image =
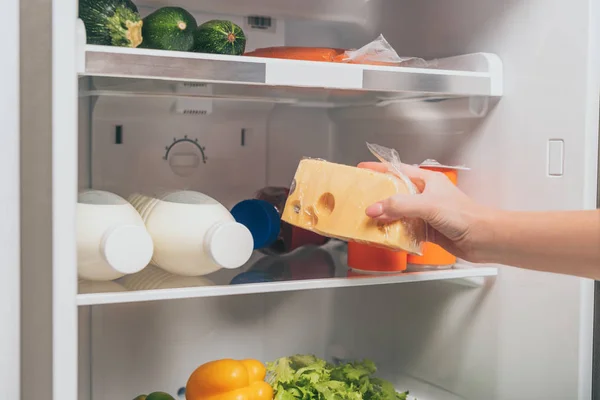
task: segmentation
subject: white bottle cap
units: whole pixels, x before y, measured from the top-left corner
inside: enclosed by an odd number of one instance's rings
[[[214,262],[224,268],[231,269],[239,268],[249,260],[252,254],[254,245],[251,233],[244,225],[230,221],[214,224],[208,231],[205,237],[204,246],[206,253],[210,255]]]
[[[133,225],[121,225],[108,230],[103,237],[101,245],[101,251],[107,263],[115,270],[124,274],[129,274],[138,272],[144,268],[150,263],[153,253],[153,242],[145,227]]]

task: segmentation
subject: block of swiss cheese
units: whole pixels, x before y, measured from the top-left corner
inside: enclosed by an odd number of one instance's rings
[[[406,194],[411,193],[405,182],[396,176],[315,159],[304,159],[299,163],[282,216],[283,220],[293,225],[327,236],[344,240],[355,241],[396,250],[401,250],[416,254],[421,254],[421,245],[425,240],[426,225],[424,221],[419,219],[408,219],[385,224],[368,217],[365,213],[366,208],[370,205],[399,193]]]

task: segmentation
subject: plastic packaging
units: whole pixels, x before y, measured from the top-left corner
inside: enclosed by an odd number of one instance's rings
[[[427,241],[423,246],[423,254],[419,256],[417,255],[408,255],[407,260],[408,265],[407,270],[412,271],[435,270],[452,268],[456,261],[456,257],[438,245]],[[451,166],[443,165],[434,160],[428,159],[419,165],[420,168],[443,173],[449,178],[454,185],[457,185],[458,171],[470,169],[463,166]]]
[[[244,54],[245,56],[312,61],[330,62],[356,64],[371,65],[400,66],[427,67],[428,63],[423,59],[412,57],[399,57],[397,53],[381,34],[376,39],[360,48],[349,50],[334,48],[283,46],[277,47],[261,48]]]
[[[236,222],[228,210],[214,199],[202,193],[190,191],[176,191],[160,198],[136,194],[128,198],[132,205],[138,210],[154,242],[153,264],[171,273],[186,276],[199,276],[209,274],[222,268],[235,269],[246,263],[252,254],[253,246],[252,235],[246,227]]]
[[[282,217],[282,220],[299,227],[313,231],[325,236],[379,246],[394,250],[401,250],[416,254],[422,254],[422,245],[426,240],[426,225],[423,220],[415,218],[407,218],[389,223],[382,223],[368,217],[365,213],[366,208],[372,204],[397,194],[414,195],[418,193],[417,188],[407,176],[402,173],[402,165],[397,151],[376,145],[367,144],[370,151],[388,167],[389,173],[384,173],[313,159],[305,159],[300,162],[294,178]]]
[[[399,57],[397,53],[391,45],[386,40],[383,35],[379,35],[375,40],[356,50],[347,50],[335,61],[356,64],[380,65],[395,66],[406,66],[423,67],[427,67],[427,62],[423,59],[412,57]]]
[[[347,246],[347,263],[348,267],[357,272],[368,273],[397,273],[407,270],[407,253],[404,251],[399,251],[391,250],[369,245],[355,242],[349,242]]]
[[[153,253],[153,242],[145,227],[142,219],[138,213],[126,200],[115,194],[108,192],[96,190],[87,190],[80,193],[78,197],[76,225],[77,223],[77,250],[78,274],[80,278],[92,281],[110,281],[126,275],[140,271],[149,263]]]

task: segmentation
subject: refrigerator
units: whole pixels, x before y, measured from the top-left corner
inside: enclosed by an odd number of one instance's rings
[[[481,204],[511,210],[569,210],[598,208],[598,142],[600,55],[600,2],[589,0],[421,0],[265,0],[135,1],[142,17],[163,6],[183,6],[201,23],[216,18],[237,23],[247,35],[247,51],[272,46],[302,46],[357,49],[382,35],[401,57],[418,57],[432,67],[353,65],[89,45],[76,0],[7,0],[5,23],[0,24],[6,52],[2,67],[2,153],[4,222],[1,229],[5,274],[0,283],[0,311],[5,322],[0,341],[0,399],[131,400],[139,394],[162,390],[177,397],[194,368],[209,360],[255,358],[265,362],[296,354],[312,354],[329,361],[369,359],[376,363],[379,375],[419,400],[558,400],[599,398],[594,304],[597,298],[592,280],[496,265],[474,265],[458,260],[455,269],[363,278],[347,276],[345,244],[333,241],[324,248],[336,267],[325,276],[280,279],[274,282],[228,285],[233,276],[250,268],[215,272],[212,286],[182,284],[146,290],[114,290],[78,282],[76,216],[78,191],[93,188],[126,197],[136,192],[159,194],[174,190],[195,190],[211,196],[228,208],[266,186],[289,187],[299,161],[307,156],[349,165],[374,159],[364,143],[375,143],[397,150],[403,162],[417,164],[427,159],[471,168],[460,173],[458,187]],[[169,162],[175,148],[185,149],[179,162]]]

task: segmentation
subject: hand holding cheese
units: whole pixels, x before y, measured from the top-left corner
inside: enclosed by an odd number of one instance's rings
[[[421,218],[429,224],[428,240],[439,245],[454,255],[469,261],[472,257],[468,253],[471,248],[473,226],[478,218],[486,212],[484,208],[475,203],[456,187],[444,174],[430,171],[409,165],[403,165],[402,170],[422,193],[416,196],[395,195],[372,204],[366,210],[366,214],[378,221],[387,222],[408,217]],[[383,164],[375,162],[360,163],[358,167],[380,172],[387,171],[387,167]]]
[[[364,211],[369,205],[398,194],[408,195],[415,192],[414,188],[409,187],[409,183],[390,173],[384,173],[313,159],[305,159],[300,162],[294,178],[282,217],[284,221],[296,226],[313,231],[325,236],[360,242],[417,254],[421,254],[421,245],[426,239],[426,225],[422,219],[410,218],[388,222],[382,222],[369,218]]]
[[[402,171],[421,189],[421,194],[414,196],[398,194],[369,206],[365,212],[376,221],[386,222],[408,217],[422,218],[429,224],[428,240],[437,244],[458,257],[469,261],[510,265],[534,270],[571,275],[600,280],[600,210],[531,212],[507,211],[488,208],[476,203],[464,194],[442,173],[424,170],[403,164]],[[386,165],[378,163],[362,163],[360,167],[382,172],[389,170]]]

